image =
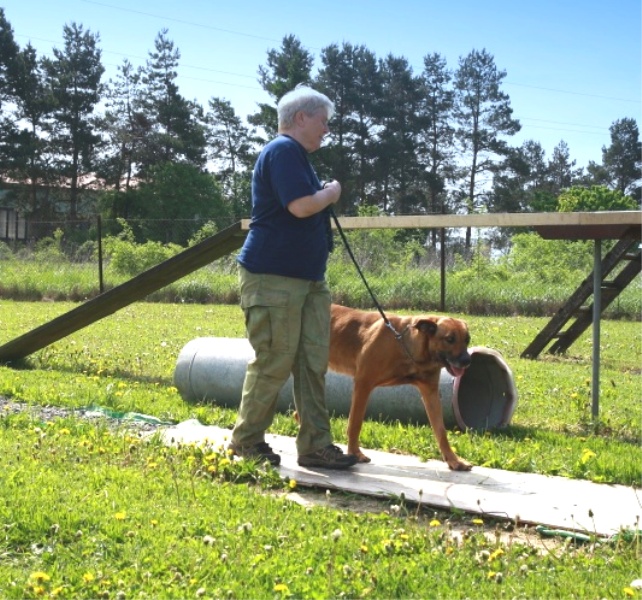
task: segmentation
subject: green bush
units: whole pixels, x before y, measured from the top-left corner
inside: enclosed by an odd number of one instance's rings
[[[580,272],[582,278],[592,271],[593,250],[591,241],[545,240],[535,233],[521,233],[513,236],[513,245],[509,254],[503,258],[501,264],[515,274],[520,274],[527,279],[548,283],[558,283],[576,280]]]
[[[124,230],[117,237],[111,236],[107,237],[104,242],[105,256],[109,259],[111,267],[117,274],[131,276],[138,274],[178,254],[183,248],[175,244],[164,245],[159,242],[149,241],[138,245],[134,240],[134,235],[130,226],[123,220],[119,220]]]
[[[35,246],[34,259],[40,262],[62,262],[67,260],[62,248],[62,241],[65,233],[59,228],[54,231],[53,237],[45,237],[38,240]]]
[[[13,253],[9,245],[4,242],[0,241],[0,260],[12,260],[14,257]]]
[[[611,190],[603,186],[591,186],[590,188],[580,187],[573,187],[562,192],[558,198],[558,212],[578,212],[587,211],[591,212],[604,211],[633,210],[637,210],[638,208],[636,201],[618,190]]]
[[[213,221],[207,221],[188,241],[188,247],[191,247],[195,245],[216,234],[219,230],[215,222]]]
[[[377,229],[367,230],[363,229],[345,232],[345,236],[352,252],[361,269],[366,270],[372,273],[383,274],[391,270],[408,268],[414,264],[417,257],[425,253],[425,249],[417,240],[413,239],[399,243],[404,230],[396,229]],[[340,236],[335,235],[335,250],[331,256],[330,263],[345,262],[352,262]],[[359,217],[376,217],[382,213],[375,207],[361,207],[358,213]]]

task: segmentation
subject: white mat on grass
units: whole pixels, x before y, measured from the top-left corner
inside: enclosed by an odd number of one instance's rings
[[[406,500],[437,508],[455,508],[466,512],[527,523],[606,536],[614,534],[623,529],[637,530],[641,528],[642,506],[642,490],[626,486],[602,484],[551,476],[506,471],[475,466],[471,472],[452,472],[443,461],[430,460],[425,462],[416,457],[363,449],[373,462],[358,465],[346,471],[314,470],[298,466],[294,437],[266,434],[266,440],[283,460],[278,468],[283,477],[293,479],[301,486],[338,490],[382,498],[398,498],[403,494]],[[162,431],[165,443],[188,443],[207,444],[215,447],[229,443],[231,431],[213,426],[204,426],[196,420],[189,420]]]

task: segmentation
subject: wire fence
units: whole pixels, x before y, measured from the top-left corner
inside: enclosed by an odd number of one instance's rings
[[[575,253],[573,265],[556,256],[558,266],[552,267],[543,254],[531,253],[530,262],[511,272],[512,262],[502,260],[509,257],[510,232],[502,230],[503,238],[494,237],[489,228],[473,228],[466,246],[465,230],[383,229],[345,231],[356,259],[380,298],[390,308],[410,308],[464,312],[471,314],[519,314],[535,316],[551,315],[560,309],[582,280],[591,274],[593,257],[590,243]],[[205,238],[232,225],[232,221],[215,223],[201,219],[120,220],[94,217],[72,221],[32,221],[25,224],[23,237],[0,240],[0,296],[18,299],[37,299],[43,297],[82,299],[105,291],[160,263]],[[228,279],[213,285],[214,277],[236,274],[235,252],[231,252],[181,281],[179,290],[166,290],[156,296],[159,301],[210,302],[236,299]],[[339,236],[335,234],[334,250],[330,259],[329,270],[337,300],[356,306],[371,307],[371,300],[365,292]],[[640,318],[640,276],[618,297],[606,314],[618,318]],[[60,270],[60,276],[44,282],[44,277]]]

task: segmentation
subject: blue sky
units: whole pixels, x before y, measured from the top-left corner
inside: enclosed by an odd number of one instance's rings
[[[485,49],[494,56],[497,67],[508,72],[502,89],[509,94],[515,116],[522,123],[522,131],[508,141],[515,146],[531,138],[541,143],[549,159],[558,142],[565,140],[578,166],[585,167],[590,160],[601,163],[601,148],[610,143],[609,127],[615,120],[630,116],[641,123],[642,57],[640,0],[582,1],[459,0],[452,2],[429,0],[324,0],[320,2],[280,0],[68,0],[4,0],[3,7],[21,48],[30,41],[41,55],[51,55],[53,46],[61,47],[63,25],[75,22],[98,34],[108,79],[126,57],[136,66],[143,65],[159,31],[164,28],[182,54],[178,82],[181,94],[206,106],[211,96],[228,99],[241,118],[255,112],[257,103],[270,101],[257,82],[257,67],[266,63],[267,50],[278,48],[284,35],[294,34],[313,55],[317,67],[321,49],[333,43],[363,45],[382,59],[389,54],[406,57],[417,75],[422,69],[424,55],[437,52],[445,56],[449,68],[456,69],[459,59],[474,49]]]

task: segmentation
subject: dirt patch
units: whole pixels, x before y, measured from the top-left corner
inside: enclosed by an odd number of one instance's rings
[[[532,525],[519,524],[509,521],[481,520],[477,515],[458,515],[424,506],[410,505],[401,506],[391,501],[334,491],[311,488],[302,488],[296,491],[284,494],[287,499],[303,506],[314,506],[354,512],[378,514],[384,513],[401,518],[413,519],[429,527],[431,521],[436,520],[443,526],[448,528],[452,537],[459,540],[472,533],[482,531],[488,539],[506,545],[518,543],[544,552],[567,543],[562,538],[543,538]]]
[[[151,432],[166,425],[159,422],[155,422],[141,418],[137,419],[133,416],[128,417],[126,412],[123,418],[109,416],[109,413],[91,407],[76,409],[71,409],[60,407],[34,405],[12,401],[0,395],[0,417],[12,414],[25,414],[38,421],[45,422],[71,417],[81,418],[85,420],[105,423],[111,430],[125,427],[141,432]]]

